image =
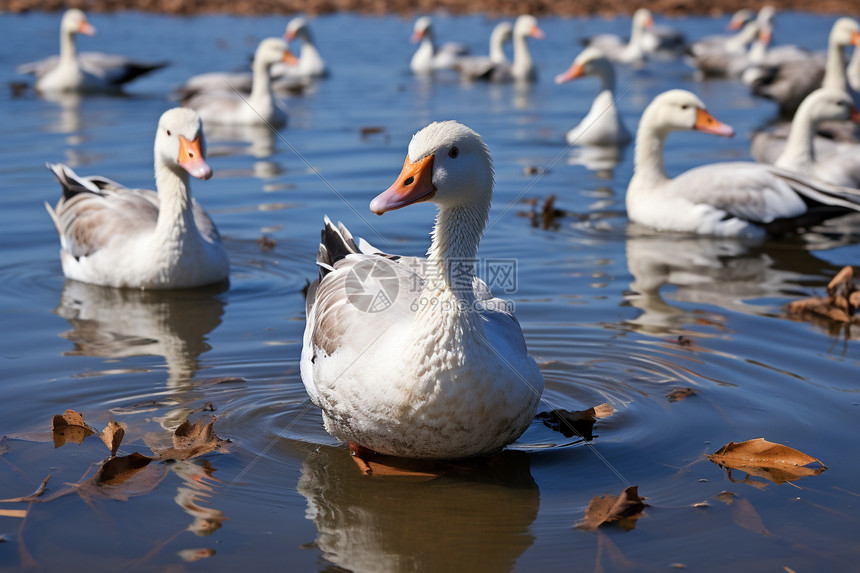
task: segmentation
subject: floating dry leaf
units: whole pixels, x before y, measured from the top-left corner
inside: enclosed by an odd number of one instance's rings
[[[592,499],[586,511],[585,517],[574,526],[578,529],[592,531],[604,524],[613,523],[627,531],[634,528],[637,520],[642,517],[646,505],[643,500],[647,499],[638,495],[638,486],[629,486],[618,496],[614,495],[596,496]]]
[[[676,402],[684,399],[688,397],[698,395],[695,389],[688,387],[682,388],[676,388],[667,393],[666,396],[670,402]]]
[[[265,235],[263,235],[256,241],[262,250],[267,251],[273,249],[276,245],[276,241],[273,239]]]
[[[74,486],[78,493],[84,497],[106,497],[112,499],[124,501],[131,497],[148,493],[154,489],[165,475],[167,470],[164,464],[152,463],[154,459],[136,452],[127,456],[110,458],[103,463],[93,477]]]
[[[182,550],[177,553],[182,560],[186,562],[192,562],[211,557],[216,553],[214,549],[208,548],[201,548],[199,549],[188,549]]]
[[[860,290],[856,289],[853,283],[853,270],[852,266],[846,266],[827,284],[827,297],[812,297],[789,303],[786,307],[786,311],[789,316],[803,318],[818,316],[841,322],[851,322],[860,323],[860,315],[855,315],[860,305]]]
[[[727,505],[731,505],[734,501],[735,493],[730,491],[723,491],[715,497],[718,500]]]
[[[212,417],[208,424],[203,424],[201,420],[197,420],[193,425],[187,420],[173,431],[173,447],[161,450],[154,450],[155,458],[163,460],[184,460],[204,454],[227,443],[216,436],[213,427],[216,418]]]
[[[125,431],[122,425],[112,420],[111,420],[103,430],[100,435],[101,439],[110,450],[111,457],[115,456],[119,446],[124,436]]]
[[[28,510],[14,510],[0,509],[0,517],[8,517],[25,518]]]
[[[730,469],[736,469],[757,477],[761,477],[778,484],[796,480],[802,477],[818,475],[828,468],[819,460],[792,448],[765,440],[762,437],[738,443],[730,442],[708,457],[711,461],[723,467],[729,468],[729,477],[731,478]]]
[[[81,444],[87,436],[97,433],[95,429],[84,422],[82,414],[72,410],[68,409],[61,415],[54,415],[52,422],[52,431],[55,449],[67,443],[72,443]]]
[[[555,409],[551,411],[540,413],[535,417],[551,429],[562,433],[564,437],[569,438],[575,436],[580,437],[588,441],[593,439],[592,429],[597,419],[610,416],[614,411],[609,404],[604,403],[583,411],[569,411],[561,409]]]
[[[39,487],[34,492],[27,496],[18,497],[16,498],[0,499],[0,502],[32,502],[42,495],[46,489],[47,484],[51,476],[50,473],[43,481]]]

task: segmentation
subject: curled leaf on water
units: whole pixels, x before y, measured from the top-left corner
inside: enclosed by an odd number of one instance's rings
[[[154,459],[136,452],[127,456],[119,457],[113,457],[103,462],[93,477],[74,485],[74,489],[84,498],[101,497],[123,501],[131,497],[149,493],[160,483],[166,473],[165,464],[153,463]]]
[[[209,452],[224,445],[228,442],[219,438],[214,432],[213,426],[216,418],[212,417],[208,423],[204,425],[200,419],[192,425],[188,419],[175,429],[172,439],[174,447],[154,451],[155,457],[161,460],[186,460]]]
[[[860,314],[856,313],[860,305],[860,290],[856,289],[853,283],[853,267],[845,266],[830,282],[827,286],[827,297],[814,296],[809,298],[791,302],[785,308],[788,317],[806,319],[821,317],[840,322],[860,324]]]
[[[81,414],[73,410],[68,409],[61,415],[54,415],[52,422],[52,430],[54,445],[57,448],[67,443],[72,443],[81,444],[87,436],[97,433],[93,427],[85,423]]]
[[[761,477],[778,484],[796,480],[802,477],[818,475],[828,469],[820,460],[787,446],[767,441],[762,438],[758,438],[737,443],[731,442],[724,446],[708,457],[713,462],[720,466],[728,469],[730,479],[734,480],[731,475],[731,469],[740,470],[752,476]]]
[[[593,531],[605,524],[614,524],[627,531],[631,530],[635,527],[637,520],[644,515],[644,509],[648,506],[644,502],[645,498],[638,494],[638,486],[629,486],[618,496],[614,495],[596,496],[592,499],[585,513],[585,517],[576,524],[575,528],[588,531]]]
[[[561,432],[564,437],[568,438],[576,436],[588,441],[594,438],[592,431],[596,420],[602,418],[610,416],[614,411],[609,404],[604,403],[583,411],[571,411],[560,409],[539,413],[535,418],[541,421],[549,428],[555,431]]]
[[[696,390],[692,388],[688,387],[682,388],[675,388],[665,395],[670,402],[676,402],[684,399],[691,396],[695,396],[698,394]]]
[[[119,446],[124,436],[125,431],[121,424],[111,420],[107,426],[103,430],[100,435],[101,439],[110,450],[111,457],[115,456]]]

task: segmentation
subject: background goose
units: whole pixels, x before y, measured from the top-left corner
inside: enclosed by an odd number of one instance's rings
[[[755,12],[749,9],[740,9],[733,15],[728,25],[729,30],[736,31],[730,35],[726,34],[707,36],[687,45],[687,53],[694,57],[711,51],[728,52],[745,52],[748,46],[755,38],[758,32],[758,26]]]
[[[615,104],[615,86],[616,80],[614,67],[605,55],[596,48],[587,48],[577,56],[568,70],[554,78],[557,85],[574,79],[587,76],[595,76],[601,80],[601,88],[594,100],[588,113],[578,125],[566,133],[566,141],[571,144],[600,146],[628,144],[631,140],[631,134],[624,125]]]
[[[781,153],[775,162],[775,166],[812,176],[827,182],[848,187],[860,187],[860,144],[839,144],[832,142],[820,151],[813,145],[817,126],[824,120],[849,120],[860,121],[860,115],[847,92],[834,89],[820,88],[808,96],[799,107],[792,123],[788,138]]]
[[[514,23],[513,36],[513,62],[510,69],[510,75],[514,80],[523,81],[534,81],[537,77],[537,72],[528,47],[528,38],[543,39],[545,34],[540,28],[536,19],[530,15],[520,15]]]
[[[697,130],[724,136],[734,135],[732,128],[719,122],[708,113],[700,99],[688,91],[671,90],[656,97],[643,113],[636,138],[634,174],[628,186],[626,202],[629,220],[661,230],[725,236],[763,237],[767,234],[782,234],[852,210],[860,210],[860,194],[853,190],[826,184],[795,173],[762,164],[743,162],[717,163],[695,168],[670,179],[664,169],[663,152],[666,137],[673,131]]]
[[[422,201],[435,202],[439,209],[426,259],[385,255],[361,240],[358,244],[341,224],[337,229],[327,219],[318,257],[321,279],[310,288],[307,299],[307,317],[300,371],[310,399],[322,409],[326,430],[356,450],[366,449],[381,453],[415,458],[450,459],[493,453],[518,438],[531,423],[545,382],[535,362],[528,355],[521,329],[505,301],[494,298],[486,284],[475,276],[472,265],[450,265],[457,260],[474,260],[488,218],[493,187],[493,167],[490,152],[478,134],[455,121],[431,123],[412,138],[402,171],[394,184],[370,203],[371,211],[380,214]],[[373,301],[386,301],[374,309]]]
[[[197,110],[205,124],[213,124],[229,126],[257,125],[284,126],[287,120],[286,113],[273,94],[270,73],[272,65],[279,62],[296,62],[285,41],[279,38],[270,38],[262,40],[256,51],[252,67],[253,82],[250,93],[246,98],[230,88],[232,84],[225,83],[225,77],[229,82],[229,76],[222,76],[223,89],[200,92],[183,100],[183,105]],[[180,93],[190,91],[185,88],[180,88]]]
[[[504,44],[512,39],[513,27],[510,22],[504,21],[497,24],[490,35],[488,56],[464,56],[457,61],[456,66],[462,78],[469,80],[480,80],[498,81],[503,74],[499,73],[510,68],[510,64],[504,52]]]
[[[61,21],[60,32],[60,56],[54,56],[38,61],[20,65],[17,69],[18,73],[33,74],[36,78],[35,89],[40,92],[70,92],[109,93],[119,91],[123,85],[140,76],[166,66],[166,62],[145,62],[128,58],[123,56],[94,52],[77,53],[75,37],[79,33],[90,36],[95,34],[96,30],[88,21],[84,13],[77,9],[70,9],[65,12]]]
[[[437,48],[435,44],[431,18],[426,15],[417,19],[414,25],[411,42],[420,44],[410,62],[410,69],[416,74],[426,74],[437,70],[454,69],[459,58],[468,54],[469,50],[466,46],[456,43],[446,43]]]
[[[226,280],[229,272],[228,258],[215,225],[197,201],[191,197],[189,176],[207,180],[213,172],[205,160],[205,144],[200,119],[194,111],[182,108],[167,110],[160,118],[155,138],[154,157],[157,191],[131,189],[101,176],[80,177],[64,164],[48,164],[63,188],[63,194],[55,208],[45,205],[60,235],[62,268],[67,278],[104,286],[154,289],[195,287]]]
[[[860,26],[855,19],[843,17],[835,22],[829,35],[826,57],[822,60],[820,55],[812,54],[809,58],[790,60],[773,67],[768,75],[762,77],[751,89],[754,94],[778,102],[780,115],[791,119],[805,97],[819,87],[827,87],[849,91],[846,73],[845,48],[850,45],[860,46]]]
[[[625,42],[621,37],[613,34],[602,34],[586,39],[586,46],[600,49],[610,60],[627,64],[642,64],[646,58],[646,54],[643,44],[644,33],[647,28],[654,27],[653,18],[650,11],[644,8],[640,8],[634,12],[631,23],[631,32],[629,40]]]

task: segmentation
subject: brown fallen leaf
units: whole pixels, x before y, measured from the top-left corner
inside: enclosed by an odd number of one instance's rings
[[[267,251],[273,249],[276,245],[276,241],[273,239],[265,235],[263,235],[256,241],[262,250]]]
[[[761,477],[778,484],[796,480],[801,477],[818,475],[828,468],[819,460],[787,446],[767,441],[762,438],[757,438],[739,443],[731,442],[708,457],[713,462],[722,467],[740,470],[756,477]]]
[[[665,395],[670,402],[676,402],[684,399],[688,397],[698,395],[695,389],[688,387],[683,388],[675,388]]]
[[[36,499],[43,494],[46,489],[47,484],[51,476],[50,473],[43,481],[39,487],[32,493],[26,496],[18,497],[16,498],[0,499],[0,502],[29,502],[36,501]]]
[[[595,496],[591,501],[586,511],[585,517],[576,524],[575,528],[592,532],[602,525],[612,523],[617,525],[626,531],[633,529],[637,520],[643,516],[644,508],[648,505],[644,503],[645,498],[638,495],[638,486],[629,486],[618,496],[613,495]]]
[[[187,420],[173,431],[173,447],[154,451],[156,459],[165,460],[184,460],[201,455],[220,447],[227,442],[217,437],[214,432],[213,427],[216,417],[212,417],[208,424],[203,425],[201,420],[197,420],[193,425]]]
[[[723,491],[715,497],[718,500],[727,505],[731,505],[734,501],[735,493],[730,491]]]
[[[827,286],[827,297],[812,297],[792,302],[786,305],[786,313],[791,317],[803,318],[822,317],[839,322],[860,323],[860,315],[855,315],[860,304],[860,293],[853,284],[853,270],[852,266],[846,266],[833,278]]]
[[[0,517],[7,517],[26,518],[28,510],[17,510],[0,509]]]
[[[386,132],[384,126],[364,126],[360,128],[360,134],[362,139],[366,138],[370,135],[377,134]]]
[[[211,557],[216,553],[214,549],[208,548],[202,548],[198,549],[190,549],[180,550],[177,554],[184,562],[192,562]]]
[[[74,485],[74,489],[83,497],[104,497],[116,500],[124,501],[131,497],[149,493],[160,483],[167,471],[165,464],[153,463],[154,459],[136,452],[127,456],[110,458],[103,463],[92,478]]]
[[[122,425],[112,420],[108,424],[102,431],[100,435],[101,439],[110,450],[111,457],[115,456],[119,446],[124,436],[125,430]]]
[[[81,444],[87,436],[97,433],[95,429],[84,422],[82,414],[72,410],[68,409],[61,415],[54,415],[52,422],[52,430],[54,445],[57,448],[67,443],[72,443]]]
[[[614,411],[609,404],[604,403],[583,411],[569,411],[561,409],[555,409],[551,411],[537,414],[536,419],[540,420],[549,428],[555,431],[561,432],[564,437],[569,438],[576,436],[589,441],[593,439],[593,427],[597,419],[610,416]]]

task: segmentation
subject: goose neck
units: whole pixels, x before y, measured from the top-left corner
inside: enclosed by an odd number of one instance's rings
[[[641,119],[636,138],[634,158],[634,174],[630,184],[630,189],[653,189],[658,187],[668,179],[665,169],[663,156],[666,137],[668,133],[650,125],[648,113]]]
[[[432,242],[427,254],[427,260],[437,274],[441,273],[441,281],[436,285],[431,285],[433,289],[452,292],[456,298],[472,298],[472,283],[475,276],[474,268],[476,261],[478,247],[489,215],[489,202],[485,205],[461,207],[440,207],[432,234]]]
[[[792,122],[784,150],[776,162],[776,166],[798,169],[806,168],[813,163],[815,159],[814,154],[813,141],[818,122],[814,122],[807,107],[801,106]]]
[[[60,63],[71,62],[76,61],[76,44],[75,33],[67,30],[62,30],[60,36],[60,48],[59,57]]]
[[[267,101],[272,99],[270,71],[271,64],[255,60],[253,64],[252,72],[252,88],[249,101],[256,102]]]
[[[519,69],[531,69],[533,64],[526,36],[522,34],[515,34],[513,38],[513,45],[514,49],[513,66]]]
[[[191,195],[189,183],[189,175],[178,166],[170,166],[161,161],[156,161],[155,176],[159,199],[159,214],[156,229],[156,234],[164,239],[175,238],[184,235],[188,230],[196,228],[191,207]]]
[[[832,88],[845,90],[847,86],[845,66],[846,66],[844,50],[844,46],[835,39],[831,37],[829,41],[827,54],[826,58],[825,73],[822,83],[822,87]]]
[[[489,50],[489,56],[491,61],[496,64],[505,63],[507,60],[504,50],[504,39],[502,34],[498,33],[495,33],[491,36]]]

